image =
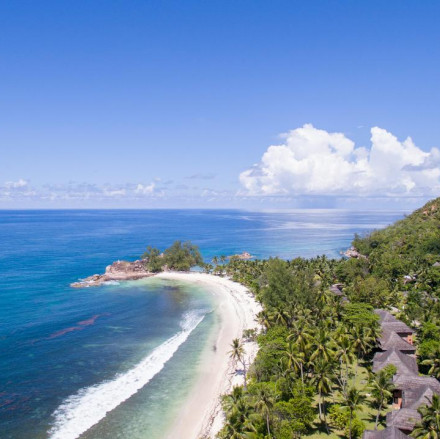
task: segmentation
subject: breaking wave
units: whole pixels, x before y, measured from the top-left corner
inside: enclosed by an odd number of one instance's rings
[[[75,439],[103,419],[107,414],[140,390],[160,371],[203,319],[205,315],[200,311],[194,311],[185,315],[181,323],[181,330],[156,348],[138,364],[126,372],[116,375],[114,379],[89,387],[81,389],[75,394],[67,398],[56,410],[53,414],[54,424],[49,433],[49,439]]]

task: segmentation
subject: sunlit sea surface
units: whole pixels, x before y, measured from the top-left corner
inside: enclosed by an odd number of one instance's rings
[[[246,251],[259,258],[274,256],[289,258],[298,256],[311,257],[321,254],[340,258],[340,252],[348,247],[355,233],[364,234],[374,229],[381,228],[403,217],[404,212],[357,212],[326,210],[301,210],[281,213],[219,210],[110,210],[90,211],[0,211],[0,438],[5,439],[75,438],[90,439],[152,439],[161,438],[193,385],[200,358],[218,324],[212,297],[199,287],[175,282],[152,279],[84,289],[71,289],[69,283],[92,274],[103,272],[106,265],[117,259],[135,260],[149,244],[164,249],[177,239],[189,240],[198,245],[207,261],[215,255],[229,255]]]

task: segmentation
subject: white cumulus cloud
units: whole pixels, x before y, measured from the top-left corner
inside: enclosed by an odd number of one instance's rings
[[[144,195],[153,194],[155,190],[156,185],[155,182],[153,182],[148,185],[138,184],[135,190],[135,193]]]
[[[27,181],[23,179],[20,179],[16,181],[9,181],[5,182],[5,187],[8,189],[19,189],[24,188],[28,186],[28,181]]]
[[[124,189],[105,189],[103,192],[104,197],[105,196],[112,197],[122,197],[126,195],[126,190]]]
[[[371,130],[371,144],[369,148],[355,146],[354,142],[341,133],[330,133],[324,130],[317,129],[310,124],[306,124],[302,127],[295,129],[284,135],[284,143],[270,146],[263,155],[260,162],[240,174],[240,181],[246,195],[307,195],[350,196],[437,195],[440,191],[440,151],[436,148],[426,152],[417,147],[410,137],[401,142],[392,134],[383,129],[374,126]]]

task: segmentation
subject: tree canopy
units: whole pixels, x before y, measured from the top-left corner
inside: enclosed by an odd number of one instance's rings
[[[263,329],[257,339],[260,348],[254,362],[248,371],[247,389],[235,390],[236,405],[225,404],[226,424],[219,434],[219,438],[297,438],[304,435],[324,435],[332,432],[345,437],[360,437],[366,426],[361,414],[371,409],[371,429],[384,423],[384,411],[391,401],[393,366],[375,375],[371,373],[371,361],[380,334],[378,317],[374,312],[375,308],[394,308],[399,310],[398,317],[409,325],[417,328],[418,354],[421,372],[440,378],[440,198],[430,202],[404,219],[382,230],[375,231],[365,236],[355,236],[353,245],[360,254],[358,258],[336,260],[321,256],[310,259],[297,258],[289,261],[274,258],[267,260],[241,260],[233,258],[222,268],[233,280],[243,283],[253,292],[264,308],[257,317]],[[415,431],[416,437],[424,437],[433,424],[431,409],[424,409],[422,423]],[[362,372],[366,383],[362,388],[359,376]],[[341,289],[336,291],[329,288],[338,283]],[[234,398],[232,394],[225,397],[225,401]]]
[[[172,270],[181,271],[188,271],[193,267],[197,265],[201,265],[203,261],[201,254],[197,246],[188,241],[184,242],[180,241],[175,241],[172,245],[161,253],[159,249],[148,246],[146,252],[142,255],[142,259],[145,260],[145,265],[148,270],[152,272],[158,272],[163,271],[165,267]]]

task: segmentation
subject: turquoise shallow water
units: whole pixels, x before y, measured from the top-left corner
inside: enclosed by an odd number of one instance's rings
[[[98,387],[104,383],[112,383],[117,377],[127,376],[159,347],[185,330],[182,325],[189,325],[185,338],[159,372],[146,384],[80,437],[89,439],[120,438],[160,438],[194,381],[193,371],[217,322],[211,296],[199,288],[173,282],[147,281],[77,290],[71,289],[69,283],[91,274],[101,272],[114,259],[136,259],[148,244],[164,248],[177,239],[190,239],[199,246],[208,261],[214,255],[239,253],[245,250],[259,257],[279,256],[285,258],[323,254],[335,257],[348,246],[354,234],[385,226],[404,215],[400,212],[299,211],[284,213],[265,213],[234,211],[0,211],[0,422],[1,438],[26,439],[55,437],[56,429],[86,400],[97,406],[118,398],[111,387]],[[146,378],[149,369],[147,364],[140,376]],[[194,329],[197,318],[203,318]]]

